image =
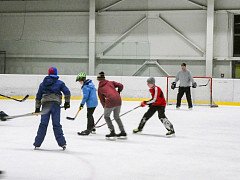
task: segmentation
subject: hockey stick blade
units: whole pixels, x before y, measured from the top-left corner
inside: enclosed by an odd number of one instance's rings
[[[67,120],[75,120],[79,113],[81,109],[79,109],[76,114],[74,118],[70,117],[66,117]]]
[[[198,87],[208,86],[207,85],[209,84],[210,80],[210,78],[207,83],[202,85],[198,85]]]
[[[66,119],[71,120],[75,120],[75,118],[70,117],[66,117]]]
[[[10,99],[20,102],[22,102],[26,100],[29,96],[30,95],[27,95],[22,99],[21,100],[8,96],[1,94],[0,95],[0,96]]]
[[[26,95],[23,99],[18,102],[22,102],[26,100],[27,98],[28,100],[29,95]]]

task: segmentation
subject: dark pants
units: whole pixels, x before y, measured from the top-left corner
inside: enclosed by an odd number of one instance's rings
[[[93,108],[87,108],[87,120],[88,118],[87,126],[87,130],[92,130],[94,126],[94,119],[93,114],[95,110],[96,107],[91,107]]]
[[[67,145],[66,144],[66,143],[62,128],[61,124],[60,123],[60,108],[59,104],[55,103],[50,103],[52,104],[43,105],[43,111],[49,108],[49,112],[41,116],[41,122],[38,129],[37,135],[35,139],[35,141],[33,145],[36,147],[40,147],[42,143],[44,140],[47,130],[48,124],[49,124],[50,114],[52,117],[52,122],[55,138],[59,146]]]
[[[174,131],[173,125],[171,123],[167,118],[165,114],[165,107],[163,106],[150,106],[147,112],[146,112],[141,120],[140,124],[139,125],[138,129],[142,130],[146,123],[155,113],[156,112],[158,112],[158,116],[160,120],[168,131]]]
[[[179,87],[179,90],[177,96],[177,105],[175,106],[180,107],[181,105],[181,100],[185,92],[186,95],[186,98],[188,103],[188,107],[191,108],[193,107],[192,102],[191,96],[191,92],[190,87]]]

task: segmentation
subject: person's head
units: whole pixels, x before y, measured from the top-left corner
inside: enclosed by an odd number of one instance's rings
[[[97,75],[97,80],[100,81],[105,80],[105,73],[104,72],[100,72],[98,76]]]
[[[50,67],[48,70],[48,75],[55,78],[58,77],[58,72],[56,67]]]
[[[149,88],[153,88],[155,85],[155,78],[153,77],[149,77],[147,80],[147,84]]]
[[[186,71],[186,63],[182,63],[181,65],[181,69],[184,71]]]
[[[83,84],[86,79],[86,73],[85,72],[81,72],[77,75],[76,80],[76,82],[80,82],[80,84]]]

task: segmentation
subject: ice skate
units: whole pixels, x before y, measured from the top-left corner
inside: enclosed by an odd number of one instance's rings
[[[107,140],[114,140],[112,141],[116,140],[116,135],[114,131],[111,131],[110,134],[107,134],[106,137]]]
[[[168,137],[175,137],[175,131],[173,130],[171,130],[167,132],[166,135]]]
[[[39,150],[40,148],[41,147],[36,147],[35,145],[34,150]]]
[[[76,133],[81,136],[85,136],[89,135],[91,131],[89,130],[85,130],[81,132]]]
[[[96,128],[92,129],[91,134],[96,134],[96,129],[94,129]]]
[[[142,129],[137,128],[133,130],[133,132],[134,134],[139,133],[143,132],[142,131]]]
[[[118,134],[116,134],[116,137],[119,139],[127,139],[127,135],[125,131],[123,131]]]
[[[63,151],[66,150],[66,145],[61,146],[63,149]]]

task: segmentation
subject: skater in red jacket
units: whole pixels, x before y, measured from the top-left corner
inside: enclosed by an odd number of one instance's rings
[[[110,134],[106,135],[107,140],[108,139],[113,139],[113,141],[116,137],[121,138],[126,138],[127,136],[126,131],[125,133],[124,127],[121,120],[119,116],[122,102],[120,95],[120,94],[123,89],[123,85],[120,83],[113,81],[111,81],[105,80],[105,77],[104,72],[100,72],[98,77],[97,78],[99,82],[98,93],[99,98],[102,105],[104,109],[104,117],[110,131]],[[115,134],[115,130],[111,120],[110,116],[113,111],[114,115],[114,118],[118,125],[120,130],[120,134]]]
[[[165,113],[166,99],[165,101],[164,95],[160,87],[156,86],[155,83],[155,79],[152,77],[151,77],[147,79],[147,84],[150,89],[149,90],[152,96],[152,99],[148,101],[143,101],[141,104],[142,107],[149,105],[149,109],[148,110],[144,115],[138,127],[139,128],[134,129],[133,132],[133,133],[137,133],[142,131],[145,124],[155,113],[156,111],[158,112],[158,116],[160,120],[168,131],[166,135],[169,136],[173,136],[175,133],[173,126],[166,116]]]

